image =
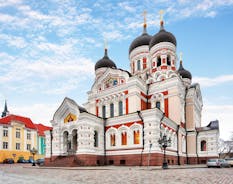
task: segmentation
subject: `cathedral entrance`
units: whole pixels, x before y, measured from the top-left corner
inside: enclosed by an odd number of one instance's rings
[[[77,136],[78,138],[77,133],[77,129],[76,129],[72,131],[72,149],[75,153],[77,150],[78,145],[77,142]]]
[[[63,152],[66,153],[67,153],[71,146],[71,144],[69,142],[68,136],[69,134],[66,130],[63,134]]]

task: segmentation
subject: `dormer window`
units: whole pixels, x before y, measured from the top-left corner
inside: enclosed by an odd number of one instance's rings
[[[141,69],[141,63],[139,59],[137,62],[137,70],[140,71]]]
[[[161,57],[159,55],[157,58],[157,67],[161,66]]]
[[[169,54],[167,57],[167,65],[170,66],[171,66],[171,56]]]
[[[161,105],[161,104],[158,100],[156,103],[156,108],[160,109]]]

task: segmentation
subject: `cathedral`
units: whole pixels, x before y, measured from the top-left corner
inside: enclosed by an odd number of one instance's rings
[[[198,83],[192,83],[192,76],[190,72],[184,68],[181,56],[178,65],[176,51],[177,41],[174,35],[166,30],[162,16],[160,22],[160,30],[152,36],[147,31],[147,25],[144,17],[143,31],[141,35],[134,39],[129,47],[129,53],[130,71],[118,68],[116,63],[109,58],[107,47],[105,49],[103,58],[96,62],[95,67],[95,80],[89,92],[87,101],[82,108],[73,100],[66,97],[56,111],[51,122],[53,129],[45,132],[46,138],[46,149],[45,164],[49,166],[86,166],[109,165],[148,166],[149,165],[158,166],[163,164],[164,154],[166,150],[166,160],[169,165],[196,164],[205,163],[208,158],[218,157],[217,150],[217,144],[219,136],[219,126],[218,121],[212,121],[205,127],[201,127],[201,115],[203,103],[200,86]],[[169,141],[166,149],[164,150],[159,140],[165,136]]]

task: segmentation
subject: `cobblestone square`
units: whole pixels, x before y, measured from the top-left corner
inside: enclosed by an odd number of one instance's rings
[[[91,184],[110,184],[114,183],[121,184],[165,184],[169,183],[174,184],[178,184],[182,183],[189,184],[203,184],[201,183],[210,184],[229,184],[233,183],[233,168],[218,168],[192,167],[194,168],[186,167],[172,167],[167,170],[163,170],[159,167],[114,167],[110,166],[102,167],[83,167],[57,168],[33,167],[30,165],[17,164],[11,165],[6,165],[0,164],[0,184],[13,184],[17,183],[26,184]]]

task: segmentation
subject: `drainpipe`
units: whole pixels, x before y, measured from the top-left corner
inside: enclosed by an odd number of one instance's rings
[[[53,134],[53,130],[50,130],[50,156],[51,154],[50,159],[50,163],[52,160],[52,154],[53,154],[52,150],[52,146]]]
[[[107,118],[103,118],[103,123],[104,137],[104,165],[107,165],[106,158],[106,130],[105,132],[106,122]]]
[[[198,165],[199,164],[199,160],[198,149],[198,136],[199,132],[197,130],[196,141],[196,149],[197,161]]]
[[[185,94],[184,101],[185,99],[184,108],[184,113],[185,123],[185,127],[186,137],[185,135],[186,143],[186,164],[190,163],[189,162],[187,148],[188,143],[187,142],[187,127],[186,123],[187,125],[186,118],[186,104],[187,90],[187,86],[185,89]]]
[[[177,138],[177,153],[178,161],[178,165],[180,165],[180,161],[179,148],[179,133],[180,125],[177,125],[177,132],[176,130]]]
[[[141,153],[141,157],[140,166],[142,166],[142,155],[144,148],[144,143],[145,145],[144,140],[144,122],[143,118],[141,114],[141,111],[137,111],[138,115],[142,122],[142,141],[143,147]]]
[[[146,104],[148,110],[149,108],[149,101],[148,97],[149,91],[149,84],[145,84],[147,85],[147,89],[146,94],[147,95],[146,100]],[[146,74],[147,80],[149,78],[149,74],[147,72]]]

